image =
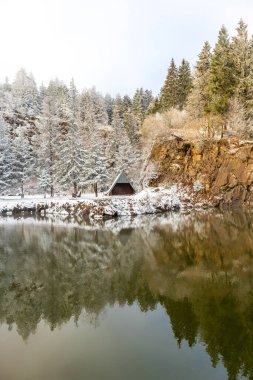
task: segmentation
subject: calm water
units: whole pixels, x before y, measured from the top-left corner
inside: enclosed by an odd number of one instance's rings
[[[182,215],[178,214],[145,217],[131,220],[121,219],[94,225],[69,221],[62,223],[58,221],[29,219],[0,219],[0,380],[162,380],[175,379],[200,380],[253,378],[253,214],[227,212],[223,213]]]

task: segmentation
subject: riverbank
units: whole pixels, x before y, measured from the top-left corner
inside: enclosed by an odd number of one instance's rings
[[[21,199],[16,197],[0,198],[0,215],[9,215],[26,213],[62,215],[75,215],[81,217],[87,216],[91,218],[98,219],[108,216],[112,217],[114,216],[152,214],[180,209],[184,206],[182,200],[186,195],[180,192],[178,187],[174,185],[168,188],[157,187],[155,188],[149,188],[133,196],[101,196],[96,198],[91,196],[74,199],[70,197],[51,198],[45,199],[41,197],[32,197]]]

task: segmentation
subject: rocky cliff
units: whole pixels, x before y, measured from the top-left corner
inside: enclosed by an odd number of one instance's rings
[[[151,186],[166,185],[173,183],[181,184],[189,189],[194,195],[195,200],[206,199],[217,204],[253,204],[253,141],[241,141],[235,138],[231,139],[222,139],[218,141],[187,141],[177,138],[172,139],[155,143],[151,153],[151,161],[156,164],[157,170],[157,176],[149,182]]]

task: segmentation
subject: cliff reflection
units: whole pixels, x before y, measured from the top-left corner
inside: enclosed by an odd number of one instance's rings
[[[253,376],[253,238],[252,230],[253,215],[247,214],[226,213],[209,215],[200,214],[184,216],[169,216],[160,221],[134,228],[112,229],[97,228],[88,229],[75,226],[68,228],[52,224],[0,223],[0,323],[7,323],[10,329],[15,325],[19,334],[26,340],[31,333],[35,333],[37,325],[41,319],[47,322],[52,330],[73,318],[77,321],[84,310],[91,321],[96,321],[106,307],[117,303],[121,305],[137,303],[143,312],[154,309],[160,303],[167,312],[176,339],[179,345],[184,339],[191,347],[198,342],[203,342],[214,366],[221,358],[228,371],[230,379],[235,379],[239,372],[252,380]]]

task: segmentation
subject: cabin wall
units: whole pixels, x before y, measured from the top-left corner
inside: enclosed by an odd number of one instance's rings
[[[109,195],[133,195],[135,192],[132,186],[128,183],[117,183],[113,188],[110,193]]]

